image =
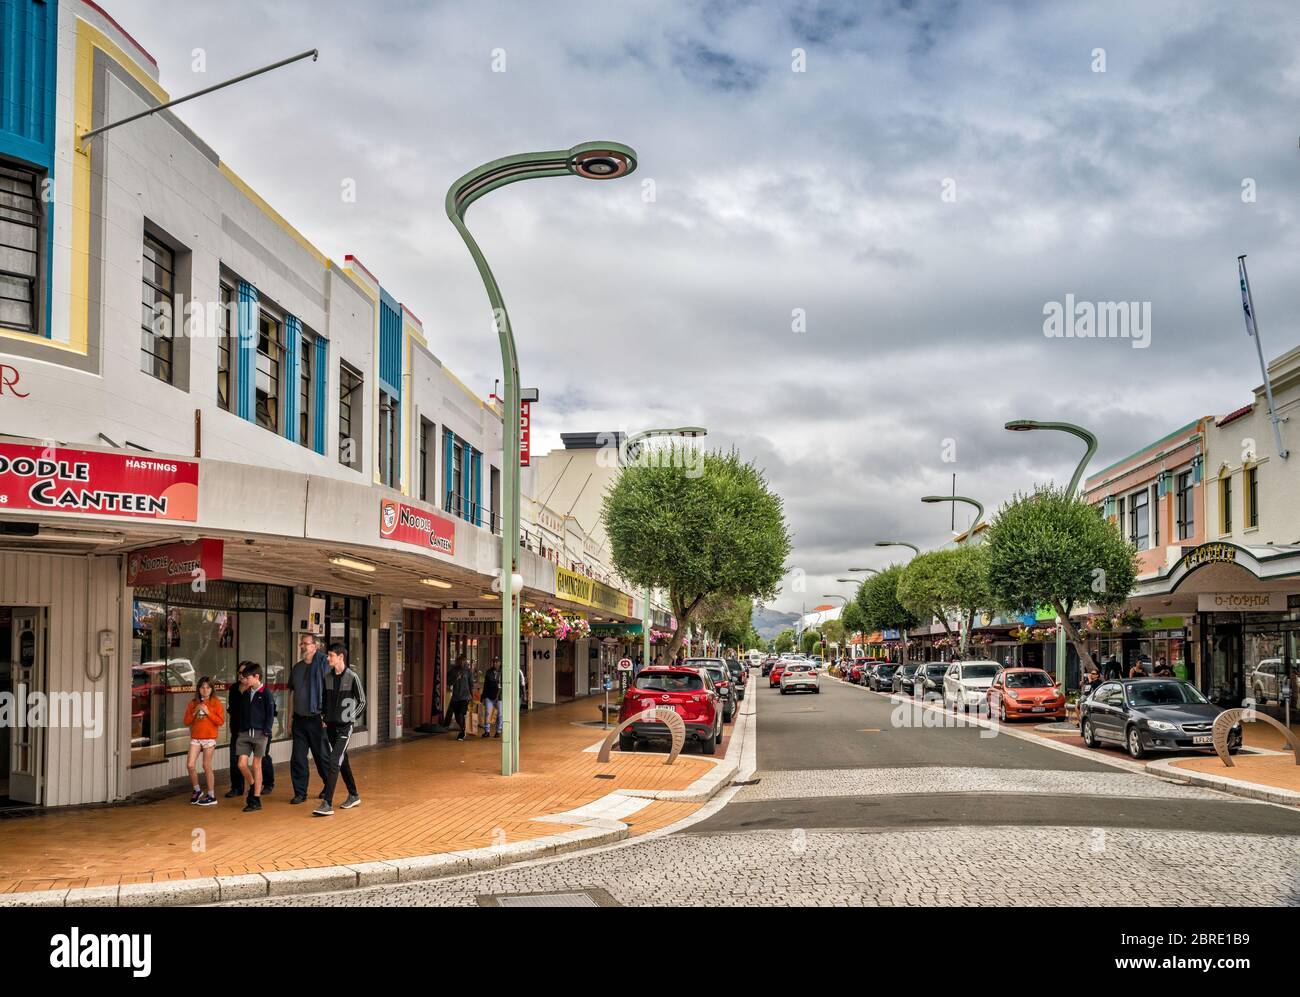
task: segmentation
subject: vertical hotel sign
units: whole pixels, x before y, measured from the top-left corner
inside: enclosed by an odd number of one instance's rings
[[[530,465],[531,440],[531,426],[530,401],[521,401],[520,406],[520,465],[526,467]]]
[[[197,521],[199,463],[195,460],[7,443],[0,443],[0,511],[16,510],[184,521]]]

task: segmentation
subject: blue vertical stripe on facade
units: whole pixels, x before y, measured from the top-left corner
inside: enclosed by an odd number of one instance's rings
[[[26,163],[44,172],[44,181],[52,185],[54,181],[55,99],[57,88],[57,0],[45,3],[34,0],[0,0],[0,155]],[[51,185],[51,197],[44,199],[44,252],[38,274],[38,297],[43,298],[44,328],[37,331],[48,338],[51,334],[53,231],[53,209],[57,193]]]
[[[483,526],[481,494],[482,490],[482,454],[474,449],[472,453],[473,473],[473,522],[478,526]]]
[[[461,455],[462,477],[462,517],[467,520],[471,519],[472,513],[472,468],[472,449],[466,442],[462,447]]]
[[[380,342],[379,377],[381,385],[388,394],[395,398],[401,398],[402,372],[402,321],[400,304],[381,288],[380,295]]]
[[[299,430],[299,381],[302,326],[299,317],[287,314],[285,318],[286,340],[286,355],[284,379],[284,437],[293,442],[304,442],[298,440]]]
[[[327,388],[329,380],[329,359],[328,340],[318,336],[315,340],[315,358],[313,387],[314,401],[314,411],[312,415],[313,451],[324,456],[326,441]]]
[[[453,480],[452,469],[453,465],[454,435],[451,430],[444,430],[444,443],[443,447],[444,463],[444,485],[443,494],[444,498],[443,505],[444,511],[452,512],[452,497]]]
[[[240,280],[238,287],[237,324],[238,358],[237,365],[237,415],[249,421],[256,421],[256,371],[258,336],[258,290],[246,281]]]

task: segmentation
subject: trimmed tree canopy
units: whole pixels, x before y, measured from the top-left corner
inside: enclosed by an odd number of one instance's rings
[[[700,454],[674,446],[657,460],[625,469],[604,497],[603,515],[614,564],[622,576],[637,587],[653,586],[667,591],[678,627],[664,655],[667,661],[675,656],[695,612],[708,596],[719,594],[752,600],[773,598],[791,547],[780,498],[770,491],[762,474],[750,463],[742,462],[736,452]]]
[[[902,564],[894,564],[863,582],[858,591],[855,599],[862,613],[866,628],[872,630],[895,629],[913,629],[918,623],[915,615],[899,602],[897,593],[898,583],[904,569]]]

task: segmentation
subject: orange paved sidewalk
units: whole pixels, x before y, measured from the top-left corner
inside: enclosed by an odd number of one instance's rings
[[[598,766],[595,755],[582,750],[602,738],[602,730],[573,724],[598,718],[593,699],[523,712],[521,719],[521,774],[500,777],[501,741],[472,736],[462,743],[448,733],[357,753],[351,761],[363,804],[345,812],[337,807],[346,792],[340,780],[333,817],[312,818],[320,781],[312,770],[309,802],[291,807],[288,762],[277,764],[276,792],[265,798],[261,813],[241,813],[243,801],[222,799],[217,807],[190,806],[188,786],[162,801],[0,820],[0,893],[113,885],[341,865],[461,850],[546,836],[569,829],[567,825],[535,822],[535,817],[572,810],[620,788],[684,790],[714,764],[695,756],[681,756],[673,766],[664,766],[664,752],[613,753],[610,765]],[[627,819],[633,835],[663,827],[697,810],[700,804],[655,801]],[[218,794],[228,788],[221,772]]]

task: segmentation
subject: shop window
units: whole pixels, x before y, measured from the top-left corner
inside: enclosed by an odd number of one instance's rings
[[[218,347],[217,389],[217,402],[220,409],[227,411],[232,411],[232,401],[236,385],[233,375],[233,359],[237,354],[233,341],[233,332],[236,322],[235,316],[236,310],[234,289],[223,281],[219,286]]]
[[[436,488],[433,480],[435,472],[434,459],[436,444],[435,425],[422,417],[420,423],[419,450],[419,498],[423,501],[427,501],[429,493]]]
[[[1249,529],[1257,528],[1259,524],[1258,507],[1258,490],[1257,467],[1252,466],[1245,469],[1244,475],[1245,527]]]
[[[176,265],[174,252],[146,232],[143,241],[142,268],[142,327],[141,370],[167,383],[173,383],[174,341],[173,321]]]
[[[356,673],[366,688],[368,667],[366,642],[368,604],[365,598],[333,594],[320,593],[326,600],[326,613],[327,627],[325,637],[326,646],[335,643],[343,643],[347,651],[347,663]],[[365,730],[368,718],[363,716],[355,727],[357,731]]]
[[[346,363],[340,360],[339,437],[339,463],[354,469],[360,468],[362,423],[362,407],[364,398],[362,374]]]
[[[445,511],[461,517],[464,513],[464,468],[463,463],[464,443],[458,438],[448,432],[448,442],[444,449],[444,459],[446,466],[447,493],[444,506]]]
[[[1233,528],[1232,511],[1232,481],[1231,474],[1225,469],[1221,474],[1219,482],[1220,516],[1220,533],[1225,534],[1230,534]]]
[[[35,334],[40,328],[40,279],[43,215],[39,196],[40,174],[10,163],[0,163],[0,328]]]
[[[1161,514],[1159,502],[1160,490],[1157,485],[1152,485],[1150,492],[1150,504],[1152,511],[1151,518],[1152,548],[1157,549],[1161,546],[1160,524]]]
[[[1150,542],[1149,489],[1144,489],[1129,496],[1129,540],[1140,550],[1147,550]]]
[[[285,347],[283,336],[283,324],[277,316],[263,310],[259,312],[259,334],[257,352],[256,393],[256,420],[258,425],[277,433],[281,431],[281,418],[280,405]]]
[[[1176,523],[1178,540],[1187,540],[1195,535],[1195,517],[1193,499],[1193,472],[1189,470],[1177,475],[1176,480]]]
[[[399,400],[381,389],[379,411],[379,453],[381,481],[390,488],[399,488],[398,429],[398,415],[400,408]]]

